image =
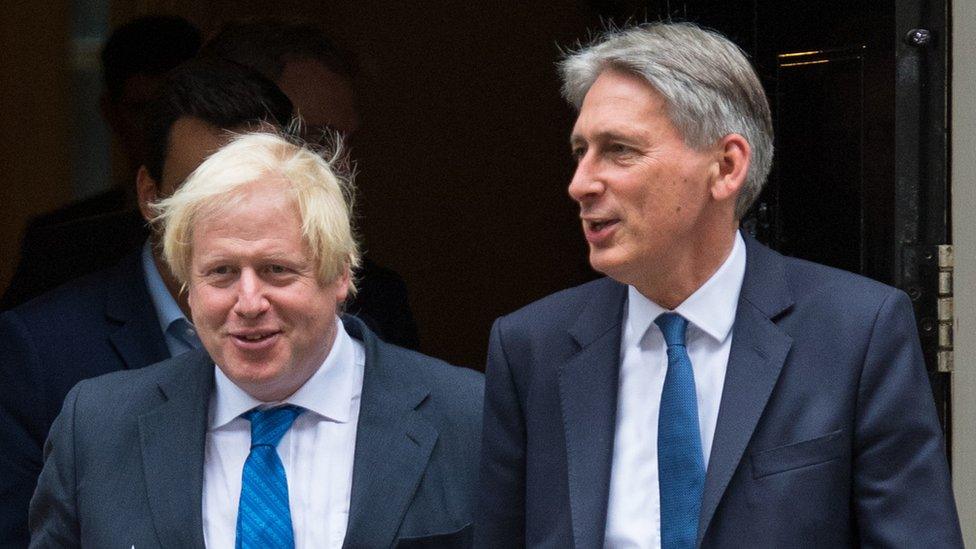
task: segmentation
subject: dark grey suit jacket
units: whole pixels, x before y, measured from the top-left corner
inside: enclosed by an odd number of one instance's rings
[[[82,382],[71,390],[45,444],[45,463],[29,510],[32,547],[203,547],[202,494],[207,407],[213,384],[213,361],[200,350],[142,369],[115,373]],[[349,334],[365,343],[366,360],[354,464],[350,517],[344,547],[464,547],[470,544],[473,501],[480,444],[482,375],[382,342],[356,319],[343,319]]]
[[[704,547],[960,547],[962,543],[939,425],[921,355],[910,302],[904,293],[862,277],[779,255],[747,237],[747,266],[733,328],[731,349],[699,518],[698,543]],[[599,548],[604,540],[618,392],[621,326],[627,287],[607,278],[550,296],[497,321],[491,335],[486,384],[482,477],[475,546],[489,548],[514,547]]]

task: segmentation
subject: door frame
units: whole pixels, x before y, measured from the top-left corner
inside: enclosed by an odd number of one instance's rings
[[[976,94],[971,93],[976,78],[976,2],[957,0],[950,3],[951,14],[950,139],[950,175],[952,198],[952,234],[955,260],[954,281],[954,359],[952,407],[952,469],[954,490],[966,546],[976,546],[976,215],[976,142]]]

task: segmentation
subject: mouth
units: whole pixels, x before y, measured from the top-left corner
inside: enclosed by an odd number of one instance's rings
[[[604,242],[610,237],[614,230],[619,224],[620,220],[615,218],[582,218],[585,237],[592,244],[599,244]]]
[[[606,220],[585,220],[588,230],[595,232],[599,232],[608,227],[617,223],[618,223],[618,220],[612,219]]]
[[[281,332],[280,330],[250,330],[230,333],[231,338],[235,345],[243,350],[254,351],[270,348],[274,344]]]

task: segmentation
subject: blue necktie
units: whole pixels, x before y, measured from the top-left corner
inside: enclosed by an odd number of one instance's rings
[[[688,321],[676,313],[667,313],[656,317],[655,322],[661,330],[667,344],[668,366],[661,398],[658,426],[658,459],[661,512],[661,549],[694,548],[697,538],[698,519],[703,489],[705,473],[699,428],[696,392],[692,366],[685,344],[685,334]]]
[[[268,548],[294,548],[294,537],[289,506],[287,482],[284,468],[276,450],[276,446],[303,409],[296,406],[282,406],[265,410],[251,410],[241,416],[251,421],[251,449],[243,467],[242,486],[237,523],[235,549]]]

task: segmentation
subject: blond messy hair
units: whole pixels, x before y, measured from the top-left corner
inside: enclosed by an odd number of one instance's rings
[[[285,133],[266,129],[237,135],[200,165],[174,194],[153,204],[156,215],[152,222],[161,230],[162,255],[176,279],[185,287],[190,279],[194,227],[203,219],[234,208],[246,194],[246,188],[259,180],[270,176],[281,181],[298,209],[303,239],[315,267],[319,284],[326,285],[360,264],[360,254],[352,227],[353,177],[343,158],[341,140],[337,138],[331,153],[315,150],[308,145]],[[355,291],[354,283],[350,282],[350,293]]]

